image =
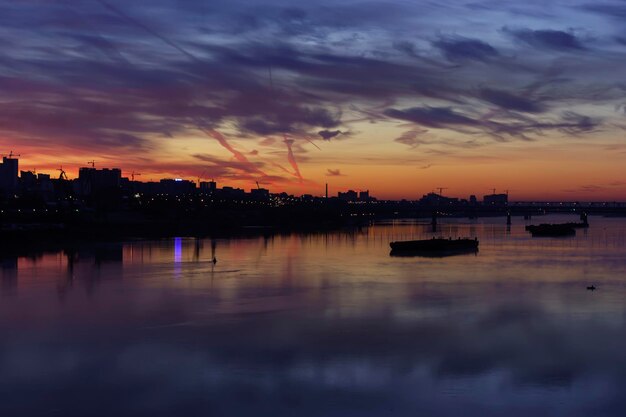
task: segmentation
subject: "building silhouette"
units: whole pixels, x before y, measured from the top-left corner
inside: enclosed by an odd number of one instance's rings
[[[203,181],[199,183],[199,187],[202,192],[211,193],[215,192],[217,188],[217,185],[215,181],[211,181],[205,182],[207,181]]]
[[[349,190],[345,192],[338,192],[338,198],[343,201],[352,202],[354,202],[358,200],[358,195],[356,191],[352,190]]]
[[[487,195],[483,196],[483,205],[486,206],[504,206],[508,205],[508,195],[506,194],[489,194],[491,195]]]
[[[195,182],[187,180],[176,178],[178,179],[161,179],[159,185],[160,183],[160,191],[163,193],[173,195],[177,195],[194,192],[196,188]]]
[[[4,156],[2,162],[0,165],[0,193],[7,194],[11,194],[16,192],[18,187],[18,169],[19,163],[17,158],[9,157]]]
[[[459,204],[459,198],[452,198],[443,196],[443,195],[431,192],[422,196],[422,197],[419,201],[420,204],[426,206],[447,206]]]
[[[108,168],[98,169],[91,167],[83,167],[79,169],[78,184],[81,195],[88,196],[95,194],[112,190],[120,187],[121,183],[121,170],[117,168],[109,169]]]
[[[250,194],[253,199],[261,201],[262,200],[269,200],[270,196],[270,193],[268,189],[260,188],[256,188],[258,189],[251,189]]]

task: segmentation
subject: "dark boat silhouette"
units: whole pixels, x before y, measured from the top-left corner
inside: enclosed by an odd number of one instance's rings
[[[586,226],[582,226],[582,223],[564,223],[562,224],[550,224],[530,225],[525,227],[526,231],[529,231],[533,237],[557,237],[574,236],[576,233],[576,227],[588,227]]]
[[[402,241],[390,242],[391,251],[390,256],[416,256],[439,257],[470,253],[477,253],[479,243],[477,239],[460,238],[454,239],[433,238],[431,239],[422,240]]]
[[[572,236],[576,234],[576,229],[589,227],[588,218],[587,214],[583,212],[580,216],[581,222],[572,222],[556,224],[551,224],[529,225],[525,227],[525,230],[530,232],[533,237],[557,237]]]

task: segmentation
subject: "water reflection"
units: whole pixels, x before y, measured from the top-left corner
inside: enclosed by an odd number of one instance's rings
[[[15,289],[17,285],[17,257],[12,257],[0,260],[2,272],[2,279],[1,286],[3,295],[11,295]]]
[[[509,233],[503,219],[454,222],[440,219],[436,236],[479,237],[481,250],[477,255],[446,258],[390,258],[388,241],[433,237],[429,223],[393,222],[356,231],[320,234],[273,236],[244,239],[177,239],[89,245],[11,258],[2,263],[2,297],[0,301],[0,414],[5,415],[107,415],[232,415],[339,416],[351,415],[526,416],[621,416],[626,406],[623,394],[626,390],[626,299],[626,220],[593,218],[589,232],[570,239],[532,239],[523,229],[523,223],[514,217]],[[593,282],[598,291],[585,290]]]

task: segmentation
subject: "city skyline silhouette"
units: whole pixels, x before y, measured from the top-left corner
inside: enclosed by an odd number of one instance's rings
[[[619,8],[552,2],[551,13],[542,14],[542,6],[532,3],[512,7],[507,3],[482,7],[460,1],[436,4],[326,2],[286,4],[278,0],[254,7],[236,1],[218,6],[190,0],[177,4],[164,0],[152,8],[112,1],[2,4],[6,44],[1,89],[4,99],[0,107],[0,148],[21,152],[23,169],[54,173],[62,165],[70,173],[94,159],[102,167],[119,167],[149,178],[212,178],[248,189],[258,181],[273,189],[294,194],[311,194],[331,179],[338,189],[370,189],[383,199],[415,198],[435,187],[446,186],[460,196],[482,193],[490,188],[514,190],[520,200],[623,201],[626,197],[622,145],[624,110],[621,76],[625,67],[623,36],[619,29]]]

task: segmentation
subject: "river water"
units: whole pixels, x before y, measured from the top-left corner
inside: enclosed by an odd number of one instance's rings
[[[78,249],[2,259],[0,290],[0,415],[5,416],[579,416],[626,416],[626,218],[590,217],[591,227],[570,238],[532,238],[523,230],[526,223],[577,221],[575,216],[550,216],[524,220],[516,217],[508,230],[504,219],[444,220],[435,234],[428,225],[407,221],[388,221],[355,231],[250,238],[197,240],[190,238],[85,245]],[[430,237],[479,237],[479,254],[434,258],[389,256],[389,241]]]

